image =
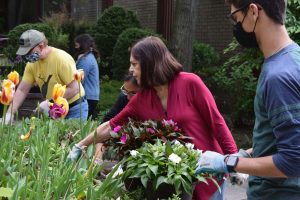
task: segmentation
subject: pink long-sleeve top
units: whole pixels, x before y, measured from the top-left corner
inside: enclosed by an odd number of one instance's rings
[[[209,150],[218,152],[222,154],[231,154],[237,152],[237,148],[232,136],[225,122],[218,109],[211,93],[200,78],[196,75],[191,73],[181,72],[168,84],[168,90],[167,109],[165,112],[159,98],[156,93],[155,89],[145,89],[135,95],[121,112],[112,119],[110,121],[111,128],[121,125],[127,122],[129,117],[136,120],[153,120],[172,119],[188,136],[192,137],[196,148],[202,150]],[[208,199],[218,189],[212,182],[208,185],[201,183],[196,186],[193,197],[196,199]]]

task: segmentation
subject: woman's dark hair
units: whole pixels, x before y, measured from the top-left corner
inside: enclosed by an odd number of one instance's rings
[[[95,58],[98,58],[100,56],[95,44],[94,39],[88,34],[82,34],[75,37],[74,42],[78,43],[80,46],[80,53],[85,53],[92,52],[94,54]]]
[[[166,84],[172,80],[182,70],[182,66],[173,56],[167,48],[160,38],[152,36],[146,37],[137,42],[131,49],[131,56],[138,60],[141,68],[141,82],[140,84],[141,88],[150,88],[152,87]]]
[[[269,17],[275,22],[279,24],[283,25],[285,21],[285,17],[286,7],[287,0],[225,0],[228,4],[233,5],[237,8],[241,8],[251,4],[252,3],[254,3],[260,5],[263,9],[267,15]],[[247,9],[244,10],[247,11]]]

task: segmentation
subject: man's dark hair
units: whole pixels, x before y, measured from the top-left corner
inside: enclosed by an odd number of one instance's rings
[[[141,69],[141,82],[140,84],[141,88],[150,88],[156,86],[163,85],[168,83],[182,70],[182,66],[174,57],[167,48],[160,38],[152,36],[143,38],[143,39],[139,41],[133,46],[131,50],[131,54],[135,59],[139,61]]]
[[[81,52],[79,53],[84,53],[92,52],[97,59],[99,57],[99,53],[97,49],[93,38],[88,34],[82,34],[75,37],[74,41],[80,45]]]
[[[131,82],[133,84],[137,86],[138,85],[136,79],[134,78],[132,73],[128,73],[127,75],[126,73],[123,80],[127,82]]]
[[[241,8],[246,6],[250,4],[250,3],[254,3],[260,5],[263,9],[267,15],[269,17],[275,22],[279,24],[283,25],[285,21],[285,17],[286,7],[287,0],[225,0],[228,4],[233,5],[237,8]]]

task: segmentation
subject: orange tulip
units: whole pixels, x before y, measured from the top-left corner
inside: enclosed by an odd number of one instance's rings
[[[81,82],[84,78],[84,71],[81,69],[77,70],[74,74],[74,80],[78,81],[76,82]]]
[[[18,85],[19,83],[19,76],[18,72],[14,71],[12,73],[11,71],[8,75],[8,79],[12,81],[15,85]]]
[[[57,83],[58,84],[55,84],[53,89],[52,96],[53,100],[56,101],[58,97],[63,97],[66,91],[66,86],[64,85],[63,87],[62,85]]]
[[[2,91],[0,95],[0,103],[4,104],[5,105],[9,105],[13,99],[13,98],[15,91],[15,86],[13,82],[9,80],[3,80],[2,85]]]
[[[61,97],[58,97],[56,101],[55,102],[56,104],[64,106],[62,108],[65,110],[63,114],[62,113],[62,118],[63,118],[67,115],[69,110],[69,106],[68,102],[65,98]]]

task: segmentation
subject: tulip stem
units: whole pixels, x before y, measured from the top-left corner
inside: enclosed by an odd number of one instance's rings
[[[78,82],[79,89],[79,93],[80,105],[80,131],[82,134],[82,106],[81,91],[80,82]]]
[[[3,103],[3,117],[2,126],[3,128],[6,120],[6,119],[7,105],[4,105]]]

